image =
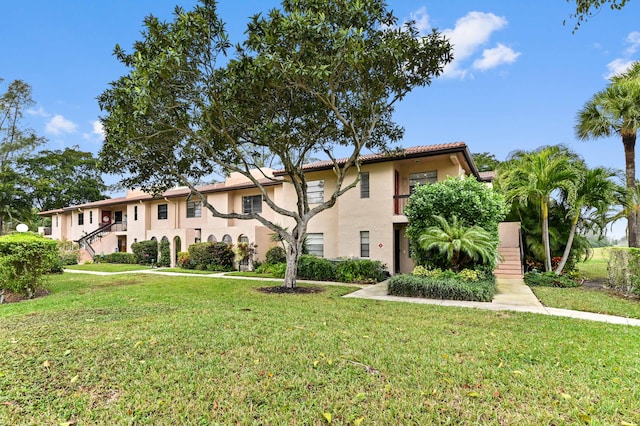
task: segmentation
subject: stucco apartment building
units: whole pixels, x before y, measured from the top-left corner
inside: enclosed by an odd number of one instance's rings
[[[339,198],[334,207],[323,212],[311,220],[308,228],[307,241],[310,252],[328,258],[346,257],[367,258],[384,262],[391,273],[404,273],[412,271],[413,263],[409,255],[409,245],[404,233],[408,220],[402,213],[412,189],[417,185],[437,182],[449,176],[472,175],[483,181],[464,142],[406,148],[402,153],[387,156],[375,154],[361,156],[361,182]],[[111,199],[44,212],[40,216],[51,217],[51,228],[41,230],[54,239],[81,241],[91,254],[107,254],[116,251],[131,251],[131,244],[137,241],[168,238],[174,263],[179,251],[186,251],[188,246],[199,241],[250,242],[257,244],[257,259],[263,259],[266,250],[275,243],[270,242],[271,231],[255,220],[222,219],[214,217],[187,188],[175,188],[155,198],[138,190],[130,190],[125,197]],[[285,227],[292,225],[270,209],[263,201],[259,191],[246,177],[233,172],[225,181],[199,188],[209,202],[222,212],[260,213],[268,219]],[[331,162],[327,161],[305,165],[310,202],[327,198],[336,181]],[[278,205],[295,207],[295,195],[292,185],[281,182],[265,181],[266,191]],[[263,169],[264,174],[279,177],[279,171]]]

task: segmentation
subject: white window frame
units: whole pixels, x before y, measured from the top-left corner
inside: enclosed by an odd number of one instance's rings
[[[311,254],[316,255],[320,257],[324,257],[324,233],[306,233],[306,245],[308,253]]]
[[[316,204],[324,202],[324,180],[314,180],[316,181],[311,181],[307,183],[307,190],[306,192],[307,196],[307,200],[309,204]]]

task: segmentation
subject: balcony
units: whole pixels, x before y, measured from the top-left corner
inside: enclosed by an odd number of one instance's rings
[[[409,194],[404,194],[402,195],[394,195],[394,215],[397,216],[404,216],[404,209],[406,206],[408,202],[408,200],[410,196]]]

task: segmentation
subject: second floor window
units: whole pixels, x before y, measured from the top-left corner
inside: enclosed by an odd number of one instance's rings
[[[243,214],[260,213],[262,212],[262,195],[255,195],[253,196],[243,196],[242,198],[243,210]]]
[[[138,219],[138,206],[134,206],[134,221],[137,221]]]
[[[168,205],[166,204],[159,204],[158,207],[158,211],[157,216],[158,220],[164,220],[168,219]]]
[[[360,174],[360,194],[361,198],[369,198],[370,194],[369,178],[369,174],[368,172],[364,172]]]
[[[200,201],[188,201],[187,204],[186,217],[189,218],[197,218],[201,217],[201,215],[202,205]]]
[[[410,194],[413,194],[414,190],[417,185],[423,185],[436,183],[438,180],[437,175],[437,171],[429,171],[427,172],[413,173],[409,175],[409,186]]]
[[[93,213],[91,210],[89,213],[89,224],[92,224],[93,222]]]
[[[78,216],[78,225],[84,225],[84,213],[79,213]]]
[[[324,202],[324,180],[317,180],[308,182],[307,187],[307,195],[308,203],[320,203]]]

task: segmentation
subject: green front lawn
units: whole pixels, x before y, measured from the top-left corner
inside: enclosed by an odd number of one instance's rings
[[[580,262],[575,265],[577,269],[580,277],[588,281],[605,281],[608,279],[607,266],[609,256],[608,253],[608,247],[596,248],[593,251],[593,257],[585,262]]]
[[[636,298],[629,298],[602,290],[584,287],[570,288],[537,287],[530,287],[538,299],[546,306],[557,308],[584,311],[640,319],[640,300]]]
[[[245,424],[317,424],[364,425],[387,424],[570,424],[619,425],[640,422],[640,328],[529,314],[340,298],[354,288],[327,286],[318,294],[266,294],[255,291],[263,282],[136,274],[103,277],[72,274],[52,276],[52,293],[46,298],[0,306],[0,424]]]
[[[80,270],[84,271],[107,272],[125,272],[151,269],[150,266],[135,264],[122,264],[100,263],[88,263],[86,264],[69,265],[64,267],[66,269]]]

